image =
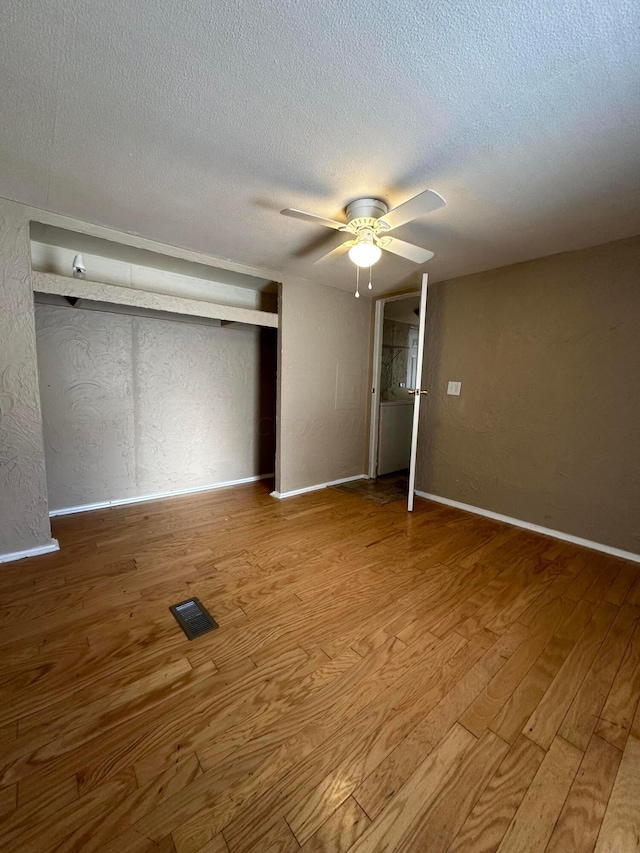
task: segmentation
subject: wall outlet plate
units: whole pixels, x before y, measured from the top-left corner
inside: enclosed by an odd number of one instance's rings
[[[461,392],[461,381],[448,381],[447,392],[448,395],[459,396]]]

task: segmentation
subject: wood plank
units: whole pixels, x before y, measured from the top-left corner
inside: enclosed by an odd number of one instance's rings
[[[586,603],[578,603],[568,614],[566,619],[562,621],[548,644],[527,674],[511,694],[509,698],[490,724],[490,728],[505,740],[514,743],[532,713],[535,709],[589,621],[592,607]]]
[[[31,853],[46,853],[53,847],[62,845],[72,836],[77,835],[81,836],[87,824],[99,822],[102,816],[116,806],[130,793],[134,790],[130,779],[125,778],[111,781],[55,812],[55,821],[49,818],[39,823],[34,823],[30,821],[5,827],[0,834],[0,847],[27,850]]]
[[[445,853],[476,803],[482,792],[509,750],[509,745],[497,737],[494,733],[487,731],[465,756],[457,769],[441,786],[437,796],[404,836],[399,849],[407,852],[424,849],[434,853]]]
[[[0,818],[16,809],[17,805],[17,784],[16,784],[0,789]]]
[[[620,572],[620,566],[611,572],[602,569],[598,574],[584,596],[585,600],[595,603],[600,603],[606,596],[609,590],[615,582]]]
[[[254,847],[255,853],[295,853],[300,850],[300,846],[293,833],[285,820],[279,820],[267,833],[254,843]],[[223,848],[226,853],[229,849],[225,842],[225,847]],[[224,837],[221,832],[216,838]],[[178,850],[178,853],[185,853],[185,849],[182,851]],[[196,853],[201,853],[202,847]]]
[[[517,596],[519,592],[527,586],[527,579],[521,576],[514,567],[510,567],[499,575],[490,586],[488,595],[474,613],[459,626],[458,630],[461,635],[470,639],[479,631],[487,627],[502,609]]]
[[[157,846],[147,838],[143,837],[133,829],[129,828],[119,834],[100,848],[99,853],[175,853],[175,848],[170,837],[164,840],[162,846]]]
[[[611,605],[604,603],[599,606],[590,622],[565,661],[540,702],[529,719],[523,731],[529,738],[547,750],[552,742],[572,701],[580,687],[616,614],[616,609]]]
[[[477,736],[481,734],[498,713],[525,676],[552,637],[566,610],[560,600],[553,603],[542,619],[540,624],[522,644],[490,682],[476,698],[460,718],[461,723]]]
[[[636,738],[640,740],[640,701],[635,711],[636,712],[632,724],[630,734]]]
[[[520,622],[525,625],[530,626],[534,624],[542,613],[555,601],[563,598],[570,603],[572,599],[567,598],[567,594],[579,570],[573,561],[569,561],[568,565],[563,565],[560,573],[553,582],[538,598],[534,600],[519,618]]]
[[[199,853],[228,853],[228,847],[222,833],[219,833],[196,852]],[[272,849],[272,853],[288,853],[286,847],[282,846],[273,848]],[[176,849],[176,853],[180,853],[181,852]],[[290,848],[293,850],[298,848]],[[162,847],[162,842],[159,846]]]
[[[636,575],[636,579],[627,596],[625,602],[630,604],[634,606],[640,606],[640,572]]]
[[[475,663],[484,653],[482,646],[462,645],[452,657],[446,650],[454,648],[463,640],[451,638],[442,643],[439,656],[433,655],[431,661],[416,671],[404,689],[398,684],[393,704],[393,713],[385,715],[366,737],[305,797],[300,800],[286,815],[286,819],[300,842],[304,843],[328,817],[389,755],[428,713],[463,670],[472,668]]]
[[[229,799],[224,799],[222,807],[225,818],[217,823],[211,823],[194,828],[190,826],[184,827],[177,825],[170,834],[178,853],[198,853],[209,846],[220,846],[223,840],[225,845],[225,850],[229,848],[220,828],[233,813],[233,807]],[[142,830],[136,829],[143,836]]]
[[[98,697],[92,702],[90,697],[84,695],[82,704],[72,711],[68,697],[38,712],[20,720],[19,727],[20,732],[18,740],[22,741],[27,732],[31,748],[40,740],[50,743],[57,737],[71,729],[77,729],[89,720],[93,720],[119,708],[140,699],[158,688],[165,688],[185,675],[192,672],[193,668],[185,656],[163,663],[159,661],[153,673],[136,680],[135,675],[130,682],[117,689],[110,690],[108,695]]]
[[[351,853],[370,853],[381,850],[399,850],[403,841],[436,796],[440,788],[454,773],[477,741],[466,729],[456,724],[450,732],[416,770],[401,789],[351,849]]]
[[[81,823],[69,823],[73,827],[64,840],[63,848],[69,850],[80,849],[89,853],[97,851],[127,826],[131,826],[149,811],[172,796],[203,773],[194,754],[185,754],[179,762],[168,768],[153,781],[142,787],[137,787],[132,771],[125,778],[127,783],[131,780],[132,784],[123,785],[120,791],[107,799],[103,808],[99,806],[99,795],[102,790],[111,794],[113,783],[108,783],[95,789],[95,800],[91,793],[80,798],[78,804],[80,813],[84,804],[88,804]],[[31,851],[46,850],[47,829],[46,822],[37,825],[25,833]],[[40,834],[37,840],[32,836],[39,828]]]
[[[604,601],[617,606],[621,606],[627,597],[628,594],[635,582],[638,575],[638,567],[634,564],[630,562],[625,562],[622,566],[617,576],[604,597]]]
[[[631,736],[627,743],[614,784],[595,849],[595,853],[622,853],[628,851],[637,851],[640,841],[640,773],[640,741]]]
[[[369,826],[371,821],[353,798],[349,797],[334,813],[306,842],[301,849],[305,853],[346,853]]]
[[[0,836],[16,836],[27,827],[35,823],[42,822],[54,815],[61,809],[77,801],[78,797],[77,779],[74,775],[58,781],[55,785],[41,784],[41,780],[32,780],[28,778],[17,785],[17,809],[0,822]]]
[[[46,742],[40,737],[32,741],[29,733],[18,740],[11,751],[5,756],[1,777],[6,782],[22,779],[47,764],[57,764],[62,774],[67,776],[70,767],[78,765],[79,754],[90,755],[93,749],[99,755],[104,754],[104,741],[110,739],[115,731],[126,738],[133,729],[133,722],[142,726],[147,718],[161,718],[166,705],[173,701],[174,705],[182,704],[184,694],[197,687],[216,678],[211,669],[193,670],[189,667],[186,671],[167,684],[161,682],[160,686],[144,694],[138,702],[132,702],[96,718],[94,714],[88,714],[86,720]],[[81,790],[93,784],[99,784],[107,774],[100,771],[94,777],[81,766],[80,786]],[[118,767],[110,766],[108,776],[113,776],[128,767],[130,762],[123,760]],[[135,755],[131,752],[130,760],[135,761]]]
[[[532,853],[544,850],[551,835],[583,756],[580,750],[560,738],[556,737],[533,780],[498,848],[499,853]]]
[[[577,774],[574,780],[545,853],[564,853],[569,850],[584,851],[592,851],[595,844],[622,756],[620,751],[595,735],[591,739]]]
[[[588,591],[599,574],[598,567],[593,561],[588,560],[587,565],[584,566],[569,588],[566,594],[567,598],[577,601],[584,598]]]
[[[489,623],[487,627],[491,630],[500,633],[520,618],[528,609],[546,590],[550,588],[560,573],[560,569],[552,564],[540,575],[531,580],[518,595],[507,604]]]
[[[592,666],[577,693],[558,731],[561,736],[582,750],[586,750],[611,687],[635,627],[640,617],[640,609],[626,605],[621,608],[594,661]]]
[[[515,742],[480,796],[449,849],[448,853],[484,853],[497,848],[511,822],[545,755],[543,750],[525,737],[521,735]]]
[[[608,741],[619,749],[623,751],[634,717],[640,695],[640,622],[636,627],[601,713],[595,730],[598,735]]]
[[[17,723],[8,723],[0,726],[0,746],[4,746],[13,742],[17,736]]]
[[[474,698],[504,664],[502,653],[510,641],[506,635],[468,671],[455,675],[454,683],[442,682],[448,689],[442,699],[387,757],[364,781],[353,794],[370,818],[375,818],[395,795],[419,764],[443,738]]]

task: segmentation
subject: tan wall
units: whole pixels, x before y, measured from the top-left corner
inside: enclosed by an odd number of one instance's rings
[[[351,293],[285,276],[281,289],[280,324],[280,402],[278,422],[278,490],[282,493],[361,474],[365,471],[369,359],[371,302],[363,297],[357,301]]]
[[[567,253],[432,285],[429,289],[426,367],[429,404],[423,407],[418,457],[417,489],[640,554],[640,236],[577,252]],[[446,396],[447,380],[462,381],[461,397]]]

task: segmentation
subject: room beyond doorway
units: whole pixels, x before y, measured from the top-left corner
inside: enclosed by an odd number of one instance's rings
[[[417,363],[420,292],[415,292],[379,300],[376,306],[376,321],[372,375],[373,381],[369,477],[374,478],[402,471],[409,467],[412,434],[413,398],[411,391],[417,384]]]

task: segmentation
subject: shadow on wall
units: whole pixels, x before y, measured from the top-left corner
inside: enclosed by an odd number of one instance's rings
[[[259,378],[257,396],[258,448],[257,459],[260,472],[271,473],[275,471],[276,437],[277,349],[277,330],[262,326],[259,331],[258,364]]]

